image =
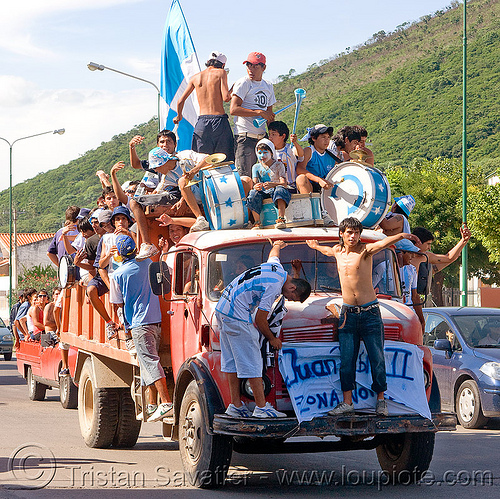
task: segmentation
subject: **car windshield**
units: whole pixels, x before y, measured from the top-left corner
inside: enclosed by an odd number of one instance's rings
[[[291,242],[280,252],[280,260],[285,269],[291,276],[306,279],[311,285],[313,291],[320,292],[340,291],[340,282],[335,258],[326,256],[312,249],[303,242],[297,243]],[[248,269],[258,265],[267,260],[271,246],[267,242],[260,244],[251,244],[222,248],[211,253],[209,257],[208,273],[209,298],[217,301],[223,289],[228,284],[236,277]],[[384,250],[373,256],[373,263],[372,284],[378,293],[396,297],[400,296],[400,286],[393,254],[390,250]],[[332,245],[336,242],[328,242],[327,245]]]
[[[500,313],[493,314],[454,316],[453,319],[462,335],[465,342],[470,346],[476,348],[485,348],[489,347],[500,348]]]

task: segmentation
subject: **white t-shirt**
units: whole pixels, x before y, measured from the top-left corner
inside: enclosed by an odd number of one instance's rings
[[[268,166],[263,164],[259,162],[252,167],[252,179],[258,179],[259,182],[271,182],[280,183],[280,178],[286,178],[285,166],[282,162],[278,161],[274,161],[272,165]]]
[[[253,323],[253,314],[256,308],[267,312],[271,311],[272,305],[282,293],[282,288],[287,278],[287,274],[277,257],[270,257],[267,262],[246,271],[237,277],[229,284],[224,289],[216,307],[216,312],[234,319],[245,322]]]
[[[272,83],[265,80],[254,81],[247,76],[236,81],[233,88],[233,94],[242,99],[242,107],[251,110],[265,110],[276,103],[276,100]],[[253,117],[245,117],[237,116],[234,118],[235,128],[235,134],[249,133],[258,134],[266,134],[266,123],[257,128],[253,124]]]
[[[404,266],[400,268],[400,273],[402,288],[404,303],[407,305],[412,305],[412,290],[417,288],[417,271],[415,266],[410,264]]]
[[[293,153],[293,148],[290,144],[286,144],[284,148],[276,150],[276,155],[278,160],[282,162],[285,166],[286,172],[286,177],[288,186],[294,186],[296,178],[296,166],[298,162],[303,161],[304,157],[298,157]]]

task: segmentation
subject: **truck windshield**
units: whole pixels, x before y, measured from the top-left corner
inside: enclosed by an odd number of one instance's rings
[[[326,256],[310,248],[304,242],[296,243],[291,242],[281,251],[280,260],[285,269],[291,276],[306,279],[311,285],[314,292],[340,292],[340,282],[335,258]],[[208,268],[208,295],[211,300],[218,300],[222,291],[226,285],[243,272],[267,260],[271,246],[267,242],[260,244],[250,244],[218,249],[210,254]],[[399,279],[393,252],[386,249],[373,256],[372,284],[377,293],[397,297],[401,295]],[[329,242],[325,244],[332,245],[336,242]]]

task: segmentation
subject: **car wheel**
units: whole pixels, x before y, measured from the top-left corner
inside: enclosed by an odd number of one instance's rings
[[[467,380],[461,384],[456,396],[456,411],[459,422],[464,428],[474,429],[484,426],[488,420],[484,415],[482,411],[479,391],[476,384],[473,380]]]
[[[47,388],[47,385],[37,382],[33,374],[31,367],[28,367],[27,376],[27,380],[30,400],[36,401],[40,401],[44,400]]]

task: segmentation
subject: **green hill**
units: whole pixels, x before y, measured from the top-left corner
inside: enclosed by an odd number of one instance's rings
[[[323,122],[337,129],[347,124],[363,124],[368,130],[378,166],[396,162],[405,165],[415,158],[456,157],[461,156],[462,110],[462,6],[455,1],[447,8],[424,17],[414,23],[403,23],[391,33],[379,32],[360,47],[350,48],[326,61],[311,64],[307,71],[296,76],[293,69],[276,84],[277,109],[293,101],[293,90],[299,87],[306,89],[307,96],[302,105],[297,132],[300,136],[308,126]],[[127,132],[57,169],[40,175],[14,187],[16,208],[24,213],[19,217],[18,230],[29,232],[53,231],[59,227],[65,208],[70,204],[93,206],[100,189],[95,172],[99,167],[108,171],[117,160],[128,156],[128,141],[136,132],[148,138],[140,153],[144,157],[153,145],[156,134],[156,122],[152,120]],[[492,170],[500,164],[500,103],[497,97],[500,91],[500,0],[476,0],[468,3],[468,140],[469,159],[488,158]],[[0,207],[8,208],[8,190],[0,193]],[[292,124],[293,110],[280,114],[278,118]],[[8,217],[2,217],[0,232],[8,231]],[[130,178],[131,170],[127,170],[119,179]]]

